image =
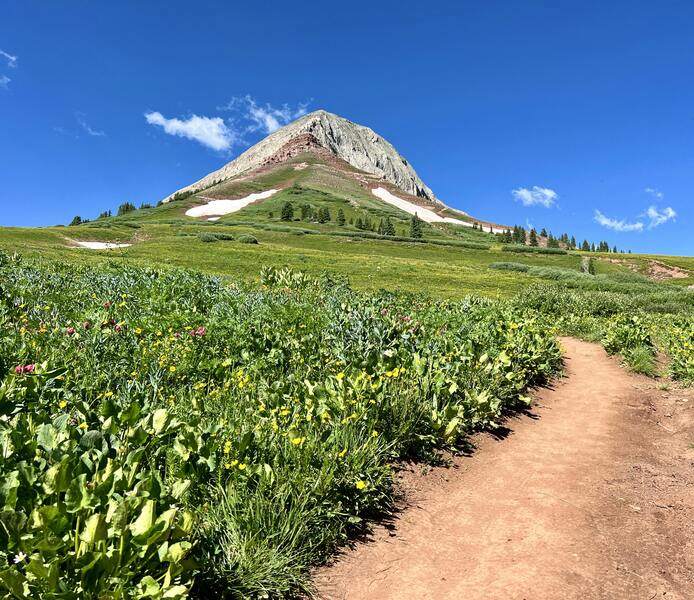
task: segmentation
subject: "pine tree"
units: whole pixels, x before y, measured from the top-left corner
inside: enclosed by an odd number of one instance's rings
[[[574,236],[572,236],[570,242],[570,247],[571,249],[575,249],[576,247],[576,240]]]
[[[136,209],[135,205],[129,202],[125,202],[119,206],[117,214],[121,216],[129,212],[135,211]]]
[[[318,211],[318,219],[319,223],[323,224],[331,220],[331,216],[328,208],[326,207],[321,207]]]
[[[292,221],[294,216],[294,210],[293,206],[291,202],[288,201],[283,204],[281,211],[281,221]]]
[[[533,247],[537,247],[538,245],[537,233],[535,229],[533,227],[530,231],[529,238],[529,245]]]
[[[540,233],[540,236],[544,238],[547,238],[548,236],[546,229],[543,227]]]
[[[586,240],[584,240],[582,244],[581,250],[585,252],[591,251],[590,250],[590,246],[588,241]]]
[[[78,215],[74,217],[70,223],[69,226],[76,226],[81,224],[82,222],[82,220],[80,216]]]
[[[301,220],[305,221],[309,221],[313,219],[313,211],[312,207],[308,204],[302,204],[301,209]]]
[[[418,216],[416,212],[411,218],[410,227],[410,235],[409,237],[417,239],[421,239],[423,236],[422,225],[422,221]]]
[[[378,226],[377,233],[380,235],[384,235],[385,229],[385,222],[383,218],[381,218],[381,219]]]
[[[340,227],[345,225],[345,216],[344,212],[342,208],[341,207],[338,211],[337,216],[337,223]]]
[[[364,229],[364,225],[361,217],[357,217],[355,224],[355,226],[357,229],[362,230]]]
[[[389,217],[386,217],[385,226],[385,234],[389,236],[395,236],[396,232],[394,224],[392,222]]]

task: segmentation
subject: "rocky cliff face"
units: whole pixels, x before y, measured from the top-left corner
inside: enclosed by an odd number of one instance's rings
[[[289,154],[296,155],[296,149],[327,151],[358,169],[381,178],[407,193],[439,203],[431,190],[418,176],[412,167],[395,149],[392,145],[372,130],[325,111],[320,110],[304,116],[271,134],[229,163],[179,192],[205,188],[217,182],[232,178],[271,162],[276,162],[290,149]]]

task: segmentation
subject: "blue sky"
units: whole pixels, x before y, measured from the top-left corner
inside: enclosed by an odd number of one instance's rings
[[[694,255],[694,238],[688,230],[694,216],[694,3],[681,1],[517,1],[404,3],[400,2],[296,3],[166,2],[51,2],[5,0],[0,6],[0,225],[64,224],[76,214],[89,218],[124,201],[152,203],[224,164],[275,127],[304,110],[326,109],[373,128],[394,144],[441,199],[476,216],[508,224],[529,224],[641,251]]]

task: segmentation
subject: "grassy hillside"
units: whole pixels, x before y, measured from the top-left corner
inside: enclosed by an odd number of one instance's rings
[[[0,468],[0,591],[16,598],[283,598],[310,589],[310,570],[394,504],[393,462],[403,458],[434,462],[440,449],[461,449],[470,431],[497,427],[505,414],[528,401],[527,390],[561,368],[557,333],[597,340],[636,372],[694,381],[694,259],[539,250],[500,245],[491,235],[456,226],[425,227],[422,240],[382,236],[356,228],[354,220],[392,218],[402,234],[410,219],[358,189],[320,188],[319,171],[269,172],[266,177],[300,178],[274,197],[214,223],[184,216],[186,208],[206,201],[198,196],[72,227],[0,228],[0,438],[5,449]],[[278,214],[286,200],[316,208],[344,209],[348,222],[280,221]],[[199,192],[206,197],[240,196],[272,185],[256,180]],[[75,247],[75,240],[132,243],[128,248],[97,251]]]

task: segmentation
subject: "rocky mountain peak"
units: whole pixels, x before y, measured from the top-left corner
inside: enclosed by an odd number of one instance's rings
[[[422,181],[409,163],[397,151],[392,145],[370,128],[357,124],[325,110],[317,110],[304,116],[274,132],[219,169],[178,192],[201,189],[220,181],[230,179],[266,164],[283,162],[303,152],[328,152],[360,170],[378,177],[390,183],[404,192],[434,202],[439,202],[430,188]]]

